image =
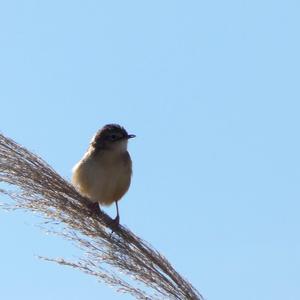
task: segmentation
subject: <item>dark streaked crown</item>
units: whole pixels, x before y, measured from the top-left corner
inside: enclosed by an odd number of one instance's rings
[[[98,131],[92,140],[91,144],[95,147],[104,147],[108,144],[110,144],[123,139],[128,139],[132,137],[134,137],[134,135],[129,135],[125,129],[125,128],[117,124],[107,124],[102,128]]]
[[[107,124],[101,129],[97,132],[97,135],[102,136],[106,136],[112,134],[118,134],[116,135],[121,136],[126,137],[128,134],[124,127],[121,126],[117,124]]]

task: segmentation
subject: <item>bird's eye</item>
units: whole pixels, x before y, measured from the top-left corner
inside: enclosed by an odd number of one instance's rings
[[[112,134],[111,137],[112,140],[115,140],[117,136],[114,134]]]

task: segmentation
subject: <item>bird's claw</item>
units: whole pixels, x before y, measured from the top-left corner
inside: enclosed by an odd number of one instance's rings
[[[101,212],[101,210],[99,204],[96,202],[89,202],[88,201],[87,206],[93,214],[99,215]]]
[[[118,215],[117,215],[115,219],[112,220],[109,224],[110,228],[112,231],[110,236],[119,229],[120,219]]]

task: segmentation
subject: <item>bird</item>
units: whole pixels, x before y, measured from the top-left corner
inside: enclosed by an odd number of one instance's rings
[[[120,220],[118,202],[128,190],[131,182],[132,170],[132,161],[129,153],[127,150],[128,140],[137,136],[133,134],[128,134],[124,127],[117,124],[108,124],[98,130],[92,139],[87,150],[80,161],[76,164],[72,170],[72,183],[78,192],[88,200],[88,206],[96,212],[100,213],[101,210],[99,205],[108,206],[115,203],[117,215],[113,222],[118,227]]]

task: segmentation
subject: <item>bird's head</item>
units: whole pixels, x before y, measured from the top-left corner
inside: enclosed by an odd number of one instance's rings
[[[127,151],[127,147],[128,139],[133,138],[136,136],[132,134],[128,134],[126,130],[124,128],[117,124],[109,124],[107,125],[106,125],[96,133],[91,142],[91,144],[94,148],[99,149],[104,149],[123,152],[122,151]]]

